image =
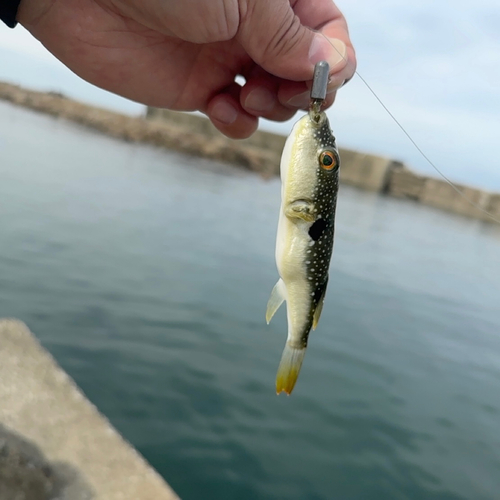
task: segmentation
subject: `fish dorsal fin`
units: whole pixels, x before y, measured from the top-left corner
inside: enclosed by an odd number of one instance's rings
[[[312,329],[315,330],[319,321],[321,314],[323,306],[325,296],[328,282],[328,280],[327,280],[322,287],[321,291],[318,292],[319,298],[316,308],[314,312]]]
[[[268,303],[266,313],[266,321],[268,325],[272,318],[283,302],[286,298],[286,289],[283,280],[280,278],[274,287],[271,293]]]

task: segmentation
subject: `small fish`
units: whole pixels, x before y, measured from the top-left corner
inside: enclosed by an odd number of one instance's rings
[[[313,104],[309,112],[295,124],[285,144],[280,165],[282,185],[282,197],[279,218],[276,247],[276,261],[280,278],[273,289],[267,306],[266,319],[268,324],[285,299],[287,303],[288,337],[277,373],[276,384],[277,395],[283,391],[290,395],[296,382],[306,350],[310,330],[316,328],[320,317],[328,281],[329,267],[334,241],[334,222],[339,181],[340,160],[335,141],[326,114]]]

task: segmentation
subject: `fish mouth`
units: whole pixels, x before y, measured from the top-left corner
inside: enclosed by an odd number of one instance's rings
[[[309,116],[311,120],[312,125],[316,128],[320,128],[325,124],[326,120],[326,114],[322,111],[317,110],[313,108],[312,107],[309,111]]]

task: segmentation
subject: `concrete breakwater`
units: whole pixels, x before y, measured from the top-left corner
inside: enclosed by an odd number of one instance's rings
[[[282,135],[258,130],[250,139],[236,141],[226,138],[204,117],[192,114],[149,108],[145,117],[133,117],[77,102],[58,94],[32,91],[0,82],[0,99],[82,124],[114,137],[131,142],[142,142],[192,155],[196,155],[231,163],[259,173],[265,177],[278,176],[281,152],[286,138]],[[500,193],[493,193],[462,185],[457,185],[463,196],[443,180],[421,175],[413,171],[401,162],[391,158],[378,156],[348,149],[340,148],[342,163],[340,178],[342,182],[360,188],[414,201],[451,212],[487,221],[493,221],[481,209],[490,213],[500,219]],[[479,209],[472,205],[469,200],[475,204]]]
[[[269,152],[263,149],[249,147],[237,141],[229,141],[220,134],[218,139],[210,140],[197,130],[187,130],[177,124],[175,120],[170,122],[126,115],[78,102],[56,93],[46,93],[24,89],[18,86],[0,82],[0,99],[37,111],[78,123],[113,137],[130,142],[140,142],[181,152],[192,155],[197,155],[238,165],[266,176],[274,175],[270,169],[274,164],[274,156]]]
[[[500,215],[500,193],[492,193],[462,185],[457,185],[463,196],[444,180],[429,177],[416,173],[398,160],[347,149],[340,148],[341,162],[340,181],[362,189],[379,192],[386,195],[408,199],[451,212],[487,221],[493,221],[481,210],[485,210],[498,219]],[[201,116],[148,107],[147,117],[152,120],[167,123],[175,123],[181,128],[199,133],[211,141],[224,141],[229,144],[235,142],[222,136],[207,119]],[[263,170],[267,174],[278,175],[280,157],[286,138],[282,135],[261,131],[257,131],[251,138],[236,142],[249,150],[266,151],[269,162]],[[472,205],[468,200],[474,203],[479,209]]]

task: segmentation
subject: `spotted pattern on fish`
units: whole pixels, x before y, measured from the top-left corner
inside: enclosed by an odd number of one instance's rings
[[[312,301],[308,321],[302,337],[302,343],[305,348],[313,321],[314,312],[324,298],[328,279],[329,267],[333,249],[335,221],[335,217],[339,179],[340,158],[339,158],[334,137],[327,119],[322,127],[313,133],[319,144],[320,150],[331,151],[335,155],[337,166],[331,170],[324,170],[318,158],[317,175],[317,183],[315,187],[312,202],[317,216],[309,229],[310,247],[307,251],[306,270],[307,279],[310,283],[310,294]]]

